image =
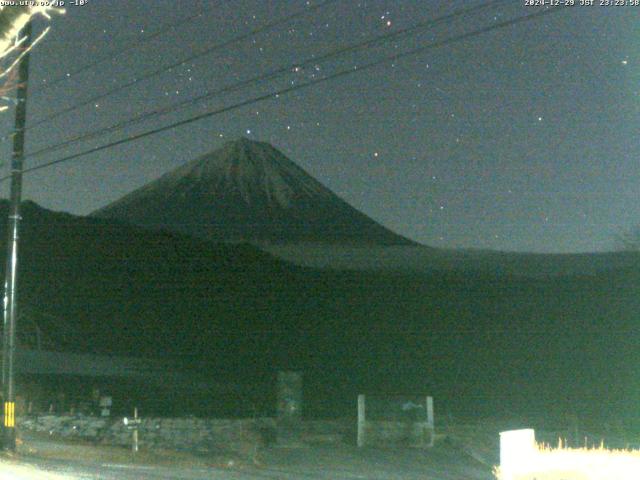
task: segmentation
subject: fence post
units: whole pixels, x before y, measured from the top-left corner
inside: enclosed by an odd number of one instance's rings
[[[298,372],[286,371],[278,371],[277,386],[277,442],[282,445],[286,445],[291,447],[297,446],[301,443],[302,417],[302,400],[303,383],[302,374]]]
[[[138,420],[138,410],[136,406],[134,409],[134,424],[135,426],[133,430],[133,436],[132,449],[135,454],[139,451]]]
[[[435,440],[435,430],[434,415],[434,411],[433,396],[426,396],[426,407],[427,419],[428,427],[430,431],[430,440],[428,446],[433,448]]]
[[[138,416],[138,410],[136,406],[134,409],[134,418],[130,419],[126,417],[123,418],[123,422],[126,428],[132,431],[132,451],[137,454],[139,447],[139,438],[138,429],[141,423],[141,420]]]
[[[358,420],[357,427],[357,446],[360,447],[364,446],[365,442],[365,433],[366,431],[365,426],[366,422],[365,401],[365,394],[358,394],[357,411],[357,416]]]

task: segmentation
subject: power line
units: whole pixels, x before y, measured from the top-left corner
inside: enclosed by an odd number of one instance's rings
[[[137,140],[159,133],[233,110],[277,96],[306,88],[311,86],[378,66],[384,63],[395,61],[405,57],[415,55],[431,49],[457,42],[495,30],[540,17],[567,7],[562,6],[546,10],[505,21],[477,30],[446,39],[378,60],[369,63],[364,65],[340,71],[334,74],[302,84],[293,86],[246,100],[232,105],[211,111],[161,127],[128,137],[75,154],[23,170],[25,173],[37,170],[68,161],[119,145]],[[1,177],[0,181],[3,181],[10,177]]]
[[[247,39],[251,37],[290,22],[299,17],[306,15],[339,0],[325,0],[325,1],[277,20],[270,22],[247,33],[233,37],[233,38],[200,51],[174,63],[149,72],[122,85],[118,86],[73,105],[36,120],[29,125],[26,130],[33,128],[40,125],[85,106],[89,105],[137,84],[195,60],[236,43]],[[8,138],[6,135],[2,140]]]
[[[197,13],[180,19],[170,24],[166,24],[143,38],[128,46],[120,48],[116,51],[98,57],[93,61],[86,64],[73,71],[54,79],[49,82],[41,84],[33,89],[38,92],[53,86],[69,79],[87,70],[89,70],[105,62],[113,59],[125,53],[138,48],[143,44],[166,33],[168,30],[172,30],[199,17],[204,13],[205,9],[201,8]]]
[[[409,27],[372,38],[358,43],[333,50],[319,57],[312,56],[302,61],[288,65],[234,84],[212,92],[208,92],[202,95],[179,102],[173,105],[141,114],[99,130],[78,135],[55,145],[43,148],[27,155],[27,157],[31,157],[57,150],[74,144],[83,141],[133,125],[153,117],[167,114],[197,103],[220,95],[238,90],[255,83],[273,79],[290,72],[297,68],[302,69],[310,65],[316,65],[346,53],[366,48],[375,44],[397,39],[414,33],[421,29],[428,28],[460,16],[468,15],[472,13],[492,7],[510,0],[493,0],[478,6],[459,9],[451,13],[426,22],[422,22]]]
[[[535,19],[568,8],[567,6],[560,6],[526,15],[452,37],[404,52],[383,58],[369,63],[344,70],[322,78],[268,93],[224,107],[217,109],[164,126],[133,135],[96,147],[52,161],[26,169],[22,173],[28,173],[66,162],[120,145],[138,140],[149,136],[192,123],[269,99],[342,77],[374,68],[382,64],[395,61],[436,48],[459,42],[496,30]],[[0,182],[7,180],[11,176],[0,177]]]

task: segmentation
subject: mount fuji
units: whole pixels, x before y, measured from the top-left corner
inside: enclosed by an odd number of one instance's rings
[[[246,242],[261,245],[279,245],[296,243],[362,246],[411,246],[415,243],[387,229],[347,203],[268,143],[241,138],[185,164],[114,202],[92,213],[94,217],[113,218],[143,227],[173,231],[217,242]]]

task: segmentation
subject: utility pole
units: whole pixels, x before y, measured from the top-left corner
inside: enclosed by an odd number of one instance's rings
[[[26,115],[27,88],[29,69],[29,51],[31,44],[32,26],[30,20],[22,30],[22,34],[25,39],[22,46],[26,52],[18,65],[17,103],[15,117],[15,125],[11,166],[10,207],[9,206],[7,257],[5,277],[2,371],[3,401],[4,405],[3,440],[2,448],[6,450],[15,451],[16,445],[15,420],[14,358],[16,345],[17,296],[18,250],[22,180]]]

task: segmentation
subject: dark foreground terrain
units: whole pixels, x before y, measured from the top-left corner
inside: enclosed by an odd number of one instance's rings
[[[353,413],[357,395],[432,395],[437,413],[458,420],[482,416],[571,415],[610,422],[616,420],[635,421],[639,394],[637,368],[639,362],[637,314],[640,309],[640,263],[623,266],[612,261],[612,269],[531,277],[518,276],[499,269],[434,270],[426,272],[330,271],[293,266],[249,245],[219,245],[181,235],[144,230],[113,221],[55,213],[26,202],[23,214],[19,344],[42,345],[45,350],[163,359],[222,385],[243,384],[249,388],[228,397],[218,392],[185,395],[173,385],[166,385],[166,391],[91,384],[83,379],[53,378],[40,408],[49,408],[49,398],[66,389],[69,397],[90,398],[94,386],[110,393],[123,413],[137,406],[150,415],[247,416],[272,414],[275,401],[271,391],[278,370],[300,370],[304,379],[305,415],[329,419]],[[38,383],[43,379],[18,379],[19,384]],[[0,250],[6,232],[0,224]],[[6,204],[0,204],[0,216],[6,213]]]
[[[17,455],[0,457],[0,479],[29,480],[119,479],[126,480],[202,479],[237,480],[269,479],[348,480],[354,479],[371,480],[494,480],[493,469],[499,462],[499,433],[506,430],[534,426],[526,420],[486,420],[467,424],[444,425],[438,429],[434,448],[416,449],[395,447],[381,448],[366,447],[359,449],[350,443],[330,444],[305,444],[295,448],[274,447],[264,448],[251,458],[232,456],[227,453],[197,455],[187,451],[155,450],[142,449],[135,455],[128,449],[59,440],[44,434],[20,432]],[[592,431],[597,425],[571,427],[547,424],[548,430],[536,430],[536,440],[554,446],[560,437],[564,445],[613,448],[624,449],[640,447],[640,433],[609,425],[600,425],[606,430]]]

